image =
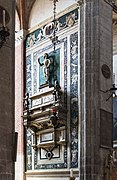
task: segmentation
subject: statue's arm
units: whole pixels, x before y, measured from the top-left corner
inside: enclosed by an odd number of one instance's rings
[[[40,58],[38,58],[38,62],[40,66],[43,66],[45,64],[40,62]]]

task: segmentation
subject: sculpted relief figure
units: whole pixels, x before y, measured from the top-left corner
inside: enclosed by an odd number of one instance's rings
[[[42,64],[40,61],[40,57],[38,60],[40,66],[43,66],[43,73],[47,84],[49,82],[50,76],[50,65],[51,65],[53,61],[51,57],[50,60],[47,53],[44,54],[44,60]]]

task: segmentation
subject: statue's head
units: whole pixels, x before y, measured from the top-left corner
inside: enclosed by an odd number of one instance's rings
[[[44,60],[46,58],[47,59],[48,58],[48,54],[46,52],[44,55]]]

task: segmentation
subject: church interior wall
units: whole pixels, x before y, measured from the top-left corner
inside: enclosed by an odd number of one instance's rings
[[[52,1],[42,0],[44,1],[38,0],[36,0],[36,1],[33,6],[30,13],[29,19],[29,23],[28,27],[30,28],[34,28],[37,25],[41,23],[47,19],[53,16],[53,3]],[[74,5],[74,1],[72,0],[66,1],[66,2],[63,0],[61,1],[59,1],[55,4],[57,4],[57,6],[56,10],[57,14],[61,12],[67,8],[68,8],[72,5]]]
[[[41,79],[39,79],[39,71],[40,67],[38,62],[38,58],[41,58],[43,61],[44,53],[48,53],[49,55],[53,53],[53,47],[52,43],[50,39],[52,31],[53,10],[53,6],[52,1],[43,0],[37,0],[34,4],[30,13],[28,26],[29,28],[26,32],[26,44],[24,42],[25,37],[25,33],[20,29],[20,22],[17,12],[16,14],[17,24],[16,28],[19,32],[17,35],[16,66],[16,70],[19,69],[16,73],[16,80],[19,85],[16,90],[18,99],[16,101],[17,108],[16,109],[16,128],[19,132],[19,139],[17,160],[16,167],[16,180],[22,180],[24,175],[27,180],[38,180],[36,179],[44,180],[49,179],[53,180],[55,179],[60,180],[58,179],[68,180],[72,173],[78,180],[79,166],[78,154],[79,152],[79,130],[78,132],[79,125],[78,98],[79,94],[78,89],[78,72],[79,67],[78,56],[78,16],[76,15],[76,11],[78,12],[76,5],[72,0],[67,1],[57,2],[57,18],[61,21],[61,25],[60,22],[56,33],[58,37],[60,42],[56,46],[58,54],[58,58],[60,62],[60,72],[59,76],[61,89],[65,94],[64,99],[65,104],[67,104],[67,110],[68,110],[66,119],[67,125],[66,137],[67,141],[66,145],[60,145],[60,149],[55,149],[52,154],[60,154],[58,157],[55,155],[55,157],[49,160],[45,155],[47,151],[38,149],[36,152],[33,146],[33,141],[34,133],[31,129],[26,127],[26,134],[24,134],[23,123],[23,119],[21,118],[23,111],[23,99],[25,93],[29,93],[29,97],[34,98],[38,97],[40,92],[39,88]],[[113,70],[116,75],[117,63],[116,65],[117,55],[116,49],[117,37],[114,33],[114,63]],[[26,77],[26,81],[27,82],[23,83],[24,77],[22,66],[24,67],[24,58],[25,60],[25,67],[24,69]],[[23,143],[24,135],[26,139],[25,143],[26,147],[26,151],[24,151]],[[24,53],[24,49],[26,50],[25,57],[19,55]],[[102,58],[101,63],[106,63],[106,59]],[[105,109],[110,109],[111,104],[106,106]],[[107,82],[102,83],[102,87],[107,85]],[[48,90],[44,88],[43,92]],[[101,51],[103,55],[103,50],[105,47]],[[25,153],[26,158],[23,157]],[[104,106],[102,102],[102,107]],[[105,42],[105,46],[107,45]],[[101,57],[105,57],[104,55]]]

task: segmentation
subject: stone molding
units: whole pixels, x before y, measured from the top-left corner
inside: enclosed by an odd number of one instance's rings
[[[70,177],[70,170],[72,169],[66,170],[67,169],[57,170],[52,170],[51,168],[51,171],[45,170],[41,171],[43,170],[39,171],[29,171],[25,172],[26,177],[34,177],[35,174],[37,177],[49,177],[47,176],[52,177],[56,177],[56,178],[61,176],[62,177]],[[77,178],[79,177],[79,169],[77,168],[75,169],[73,169],[73,176]]]

